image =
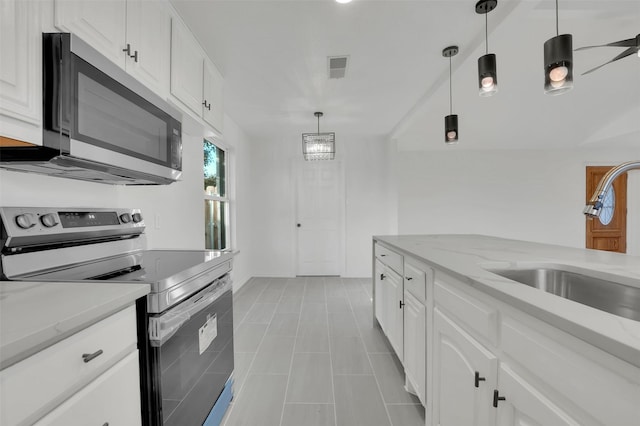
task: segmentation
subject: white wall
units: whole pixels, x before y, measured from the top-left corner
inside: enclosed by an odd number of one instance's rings
[[[258,140],[254,139],[251,146],[251,175],[251,256],[254,275],[267,276],[294,276],[296,267],[295,198],[295,186],[292,163],[303,160],[299,140],[279,141]],[[396,232],[394,216],[395,203],[389,202],[390,181],[386,165],[388,161],[387,145],[384,140],[370,140],[338,134],[336,159],[342,161],[345,168],[345,276],[356,277],[371,276],[371,236],[377,234],[390,234]]]
[[[584,248],[585,243],[585,220],[581,212],[585,203],[585,165],[612,165],[640,158],[640,149],[612,150],[509,150],[477,151],[461,150],[454,147],[451,151],[427,152],[398,152],[395,164],[398,172],[398,229],[400,234],[474,233]],[[640,255],[640,172],[630,172],[628,176],[628,253]]]

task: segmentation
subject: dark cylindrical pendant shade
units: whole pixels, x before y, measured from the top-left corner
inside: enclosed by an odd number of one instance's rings
[[[449,115],[445,117],[445,142],[449,144],[456,143],[458,140],[459,135],[458,126],[458,115]]]
[[[491,96],[499,91],[498,90],[496,55],[494,54],[487,54],[478,58],[478,73],[479,95],[482,96]]]
[[[562,34],[547,40],[544,44],[545,94],[555,95],[564,93],[573,88],[572,34]]]

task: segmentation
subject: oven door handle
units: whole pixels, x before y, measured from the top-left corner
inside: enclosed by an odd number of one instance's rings
[[[152,346],[159,347],[173,336],[183,324],[187,322],[190,318],[211,304],[221,296],[228,288],[226,281],[223,285],[217,286],[205,295],[198,295],[180,304],[175,308],[157,317],[151,317],[149,320],[149,339]]]

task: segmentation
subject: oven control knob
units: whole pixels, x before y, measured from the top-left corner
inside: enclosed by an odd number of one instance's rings
[[[142,221],[143,219],[141,214],[139,213],[134,213],[132,216],[134,222],[137,223]]]
[[[129,213],[125,213],[120,215],[120,219],[122,223],[129,223],[131,220],[131,216]]]
[[[15,219],[16,223],[20,228],[24,229],[28,229],[34,226],[35,226],[35,221],[33,215],[28,213],[17,215]]]
[[[59,223],[56,218],[55,214],[51,213],[41,216],[40,219],[41,222],[45,227],[50,228],[55,226]]]

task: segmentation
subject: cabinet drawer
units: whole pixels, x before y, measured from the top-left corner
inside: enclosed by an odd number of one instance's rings
[[[403,274],[403,256],[383,246],[376,242],[375,249],[375,257],[401,275]]]
[[[458,289],[447,280],[444,280],[438,275],[435,280],[434,293],[435,303],[454,315],[470,330],[475,332],[486,339],[494,345],[497,345],[498,321],[498,312],[496,308],[488,305],[481,301],[475,296]]]
[[[0,419],[1,425],[12,425],[31,422],[39,418],[106,370],[136,348],[136,322],[135,307],[131,306],[71,336],[0,372],[0,404],[2,408]],[[85,363],[84,354],[97,354],[101,349],[102,353]]]
[[[137,426],[141,424],[141,420],[139,384],[138,351],[136,350],[104,373],[39,421],[33,426],[84,426],[88,425],[131,426]]]
[[[574,341],[573,337],[540,323],[536,330],[512,318],[505,317],[502,322],[501,329],[503,353],[528,372],[552,390],[544,392],[553,397],[554,392],[566,398],[598,420],[598,424],[619,425],[628,425],[637,424],[640,417],[640,369],[631,366],[581,341]]]
[[[406,259],[404,265],[404,285],[406,290],[419,300],[423,305],[426,301],[426,290],[427,274],[424,270],[420,269],[412,264]]]

